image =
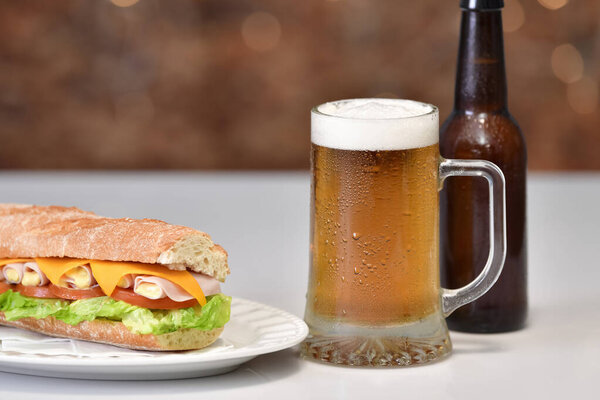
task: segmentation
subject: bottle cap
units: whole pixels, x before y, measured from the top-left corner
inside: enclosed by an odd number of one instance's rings
[[[500,9],[504,7],[504,0],[460,0],[460,6],[462,9],[473,10],[495,10]]]

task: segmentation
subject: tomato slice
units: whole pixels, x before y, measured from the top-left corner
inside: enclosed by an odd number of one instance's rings
[[[105,296],[104,292],[102,290],[99,286],[93,288],[85,289],[79,289],[65,288],[51,284],[49,286],[51,292],[55,297],[63,299],[72,300],[77,300]]]
[[[4,282],[0,282],[0,294],[1,294],[11,289],[13,285],[8,284]]]
[[[40,286],[24,286],[21,284],[16,284],[15,287],[16,291],[25,296],[36,298],[58,298],[52,291],[50,287],[52,285]]]
[[[112,298],[123,301],[132,305],[150,309],[178,309],[192,307],[198,304],[198,300],[192,299],[181,302],[177,302],[167,297],[160,299],[150,299],[134,293],[132,289],[125,289],[116,287],[111,295]]]
[[[51,291],[49,286],[35,286],[31,287],[18,284],[8,284],[4,282],[0,282],[0,295],[8,290],[12,290],[17,292],[23,295],[28,297],[39,298],[57,298]]]

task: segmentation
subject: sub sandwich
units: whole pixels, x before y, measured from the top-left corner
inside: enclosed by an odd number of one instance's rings
[[[229,319],[231,298],[221,293],[220,285],[229,273],[226,250],[214,243],[206,233],[156,220],[144,220],[107,218],[74,208],[9,204],[0,204],[0,324],[17,327],[53,336],[99,342],[127,348],[160,351],[199,349],[212,343],[218,338]]]

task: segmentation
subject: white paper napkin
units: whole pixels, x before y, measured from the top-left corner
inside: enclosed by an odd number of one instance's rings
[[[41,334],[11,327],[0,326],[0,351],[5,352],[15,352],[25,354],[34,354],[52,356],[68,356],[97,358],[114,357],[158,357],[173,353],[165,352],[152,352],[126,349],[108,345],[77,340],[51,337]],[[222,352],[234,347],[233,344],[220,337],[216,342],[204,349],[193,351],[193,353],[207,353]]]

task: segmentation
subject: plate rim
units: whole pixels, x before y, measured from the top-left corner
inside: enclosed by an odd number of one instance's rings
[[[8,363],[52,366],[63,366],[67,367],[88,366],[100,367],[113,366],[139,366],[151,364],[154,366],[159,365],[170,365],[175,364],[182,365],[189,364],[208,363],[217,361],[257,356],[279,351],[296,345],[303,341],[308,334],[309,328],[303,320],[295,315],[286,311],[260,302],[232,296],[235,301],[258,307],[273,314],[283,317],[300,329],[299,333],[291,339],[283,342],[268,344],[264,344],[259,347],[250,348],[246,345],[230,352],[218,352],[205,354],[171,353],[160,358],[140,357],[108,357],[100,358],[49,356],[42,358],[36,354],[5,354],[0,350],[0,363],[4,364]],[[260,335],[255,340],[260,340]]]

